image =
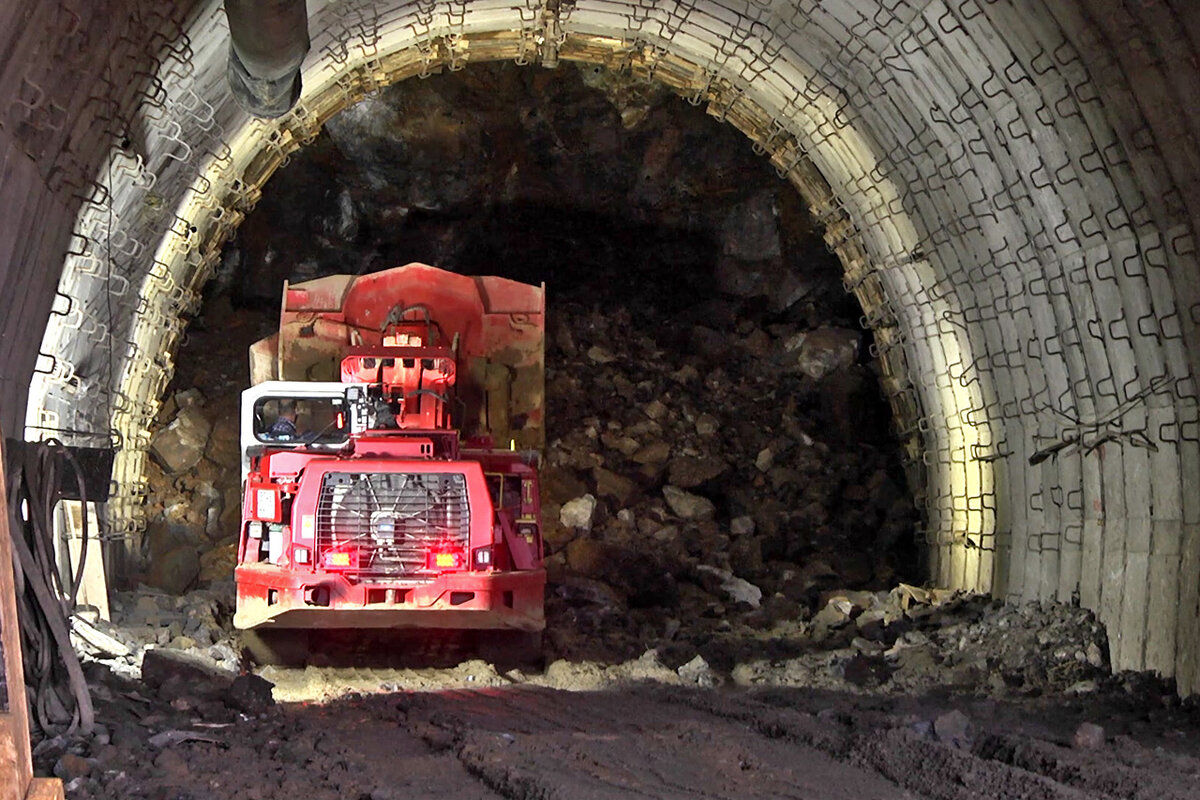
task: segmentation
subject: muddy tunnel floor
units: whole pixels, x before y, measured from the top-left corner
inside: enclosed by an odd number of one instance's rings
[[[106,621],[93,615],[75,625],[101,723],[90,735],[35,736],[37,769],[64,778],[70,798],[110,798],[691,797],[1200,798],[1200,715],[1153,676],[1109,674],[1106,633],[1090,613],[1068,606],[1020,607],[923,588],[918,545],[921,523],[859,311],[798,196],[736,131],[664,91],[591,70],[538,71],[495,65],[390,87],[340,115],[274,179],[229,245],[179,353],[150,447],[146,531]],[[315,636],[303,667],[255,665],[232,627],[234,566],[240,510],[238,399],[248,382],[247,347],[275,329],[282,283],[341,273],[361,274],[417,260],[455,271],[547,283],[547,445],[540,474],[547,561],[546,634],[533,661],[490,660],[462,635]]]
[[[654,649],[620,665],[558,660],[539,673],[500,672],[485,662],[473,659],[450,669],[380,667],[222,670],[198,653],[163,646],[140,654],[140,681],[117,676],[125,660],[109,654],[87,666],[100,724],[91,734],[45,738],[34,749],[38,771],[60,775],[71,798],[484,798],[674,797],[915,798],[1200,798],[1200,707],[1179,701],[1170,685],[1143,674],[1110,675],[1099,656],[1104,634],[1087,612],[1061,607],[1002,607],[981,597],[915,598],[898,593],[895,607],[907,609],[890,624],[906,631],[886,650],[852,629],[837,631],[793,657],[750,655],[727,672],[696,658],[672,670],[670,656]],[[202,593],[169,600],[182,609],[210,602]]]

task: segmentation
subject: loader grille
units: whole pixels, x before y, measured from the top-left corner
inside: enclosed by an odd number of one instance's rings
[[[435,546],[456,545],[465,549],[469,543],[470,511],[465,475],[453,473],[376,473],[330,472],[324,476],[318,501],[316,525],[318,554],[340,549],[354,552],[357,566],[351,573],[363,578],[418,577],[423,575],[428,552]]]

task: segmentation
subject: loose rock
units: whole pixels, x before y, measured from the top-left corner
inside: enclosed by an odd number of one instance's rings
[[[968,747],[972,737],[972,727],[969,717],[959,710],[955,709],[938,716],[934,721],[934,731],[939,741],[957,748]]]
[[[1103,747],[1105,743],[1105,731],[1103,727],[1094,723],[1084,722],[1079,725],[1074,734],[1072,741],[1074,747],[1082,749],[1097,749]]]
[[[671,510],[675,515],[685,520],[695,520],[711,518],[715,513],[715,505],[706,498],[685,491],[675,486],[668,485],[663,488],[663,496]]]
[[[596,498],[590,494],[586,494],[564,504],[560,512],[560,521],[565,527],[581,529],[587,532],[591,529],[593,517],[597,503]]]

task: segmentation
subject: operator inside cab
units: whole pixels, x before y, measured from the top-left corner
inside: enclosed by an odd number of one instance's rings
[[[344,403],[341,397],[319,397],[267,396],[258,399],[254,407],[254,434],[257,441],[266,444],[297,446],[340,446],[349,440]]]
[[[279,404],[279,413],[276,419],[267,432],[270,436],[282,440],[289,440],[296,437],[298,431],[296,422],[297,414],[296,403],[291,400],[282,400]]]

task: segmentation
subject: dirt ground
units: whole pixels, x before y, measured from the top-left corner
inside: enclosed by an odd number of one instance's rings
[[[374,640],[372,655],[337,643],[338,664],[318,645],[307,668],[260,667],[218,659],[236,648],[234,638],[187,651],[146,641],[154,626],[103,626],[131,650],[124,658],[94,653],[87,666],[99,723],[92,733],[44,738],[34,750],[37,770],[64,778],[69,798],[116,798],[289,800],[305,798],[742,798],[1200,798],[1200,703],[1180,701],[1170,684],[1148,675],[1108,673],[1104,632],[1089,612],[1065,606],[1015,607],[974,596],[939,596],[900,586],[873,608],[900,612],[883,617],[856,607],[840,621],[830,610],[859,596],[839,593],[809,627],[783,625],[753,636],[732,632],[699,648],[662,645],[628,661],[554,660],[542,667],[510,670],[468,657],[452,666],[422,666],[459,657],[453,641]],[[180,607],[203,608],[212,598],[199,592]]]
[[[113,685],[99,706],[113,744],[98,746],[74,779],[60,757],[57,770],[68,777],[68,797],[225,798],[478,798],[696,797],[719,798],[1200,798],[1200,721],[1195,713],[1163,704],[1143,706],[1124,696],[1058,696],[1000,701],[952,692],[893,697],[806,689],[698,688],[646,680],[619,683],[604,689],[574,691],[495,680],[481,664],[454,673],[467,686],[474,671],[485,686],[433,691],[409,690],[350,695],[330,704],[294,703],[272,706],[255,715],[214,713],[211,708],[144,695],[134,686]]]

